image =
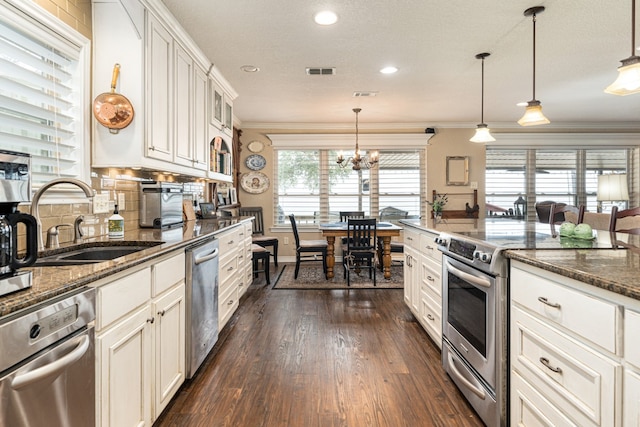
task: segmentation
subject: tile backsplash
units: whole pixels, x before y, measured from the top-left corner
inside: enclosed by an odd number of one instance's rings
[[[109,194],[110,208],[108,213],[94,214],[90,201],[65,204],[46,204],[46,192],[42,199],[39,208],[39,213],[42,225],[41,232],[45,242],[47,231],[50,227],[61,224],[73,224],[76,218],[81,214],[84,218],[82,228],[85,238],[91,238],[108,234],[108,219],[113,213],[114,202],[117,198],[116,194],[123,194],[125,201],[123,210],[119,205],[119,212],[125,219],[125,231],[139,228],[139,206],[140,200],[139,181],[155,180],[181,182],[176,177],[159,175],[141,171],[126,171],[110,169],[94,169],[92,173],[91,186],[97,193]],[[205,187],[205,183],[201,182],[186,181],[184,197],[189,200],[203,200]],[[59,241],[61,245],[73,242],[74,238],[73,226],[64,226],[59,228]],[[23,233],[19,233],[19,251],[24,247],[24,238]],[[28,214],[30,209],[29,205],[20,205],[19,210]]]

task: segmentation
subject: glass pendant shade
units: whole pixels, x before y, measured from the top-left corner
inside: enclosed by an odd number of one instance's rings
[[[529,101],[524,114],[522,118],[518,120],[518,124],[522,126],[530,126],[546,124],[551,123],[544,115],[542,111],[542,107],[539,101],[535,100],[533,101]]]
[[[632,56],[622,61],[622,65],[618,69],[619,73],[617,79],[605,89],[606,93],[623,96],[640,92],[640,56]]]
[[[489,129],[486,124],[482,123],[477,125],[477,128],[474,135],[470,140],[471,142],[478,143],[483,143],[496,141],[495,139],[491,134]]]

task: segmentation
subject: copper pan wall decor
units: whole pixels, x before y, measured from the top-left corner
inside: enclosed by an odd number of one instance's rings
[[[93,104],[93,113],[98,122],[109,129],[111,133],[118,133],[120,129],[127,127],[131,122],[134,116],[134,111],[131,102],[123,95],[116,93],[116,86],[120,69],[120,64],[115,63],[113,72],[110,92],[103,93],[97,96]]]

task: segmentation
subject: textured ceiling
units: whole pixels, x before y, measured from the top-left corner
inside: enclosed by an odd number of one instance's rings
[[[453,123],[472,126],[480,121],[481,63],[474,55],[484,51],[492,53],[485,61],[485,123],[512,126],[525,111],[515,103],[532,99],[532,19],[523,15],[524,9],[542,4],[547,9],[537,17],[536,96],[553,125],[623,122],[627,125],[640,122],[640,94],[623,97],[606,94],[602,90],[615,79],[620,61],[631,54],[631,0],[550,0],[533,3],[521,0],[239,0],[162,0],[182,25],[239,94],[234,104],[236,118],[246,126],[262,124],[323,124],[354,123],[353,107],[361,107],[360,122],[401,125]],[[337,24],[326,28],[313,23],[313,14],[324,9],[333,9],[339,17]],[[309,76],[304,72],[309,67],[336,67],[335,76]],[[385,65],[395,65],[400,69],[395,75],[384,75],[378,72]],[[377,97],[353,98],[353,91],[378,91]],[[239,69],[243,64],[260,67],[259,73],[245,73]]]

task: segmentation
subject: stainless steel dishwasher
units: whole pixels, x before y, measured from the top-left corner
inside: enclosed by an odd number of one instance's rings
[[[94,345],[95,289],[87,289],[71,296],[67,295],[34,307],[27,312],[8,317],[0,325],[0,341],[2,345],[0,358],[0,426],[46,426],[83,427],[95,425],[95,368]]]
[[[186,316],[187,320],[186,325],[187,329],[186,334],[187,347],[186,362],[187,366],[186,373],[186,378],[192,378],[217,341],[218,337],[218,261],[219,245],[217,240],[210,240],[205,243],[186,249],[186,291],[187,309]]]

